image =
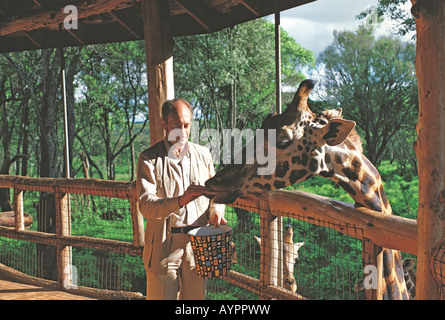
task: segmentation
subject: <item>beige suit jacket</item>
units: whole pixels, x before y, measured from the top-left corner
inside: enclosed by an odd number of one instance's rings
[[[136,184],[138,197],[138,204],[141,214],[147,219],[145,235],[145,244],[143,258],[146,270],[158,274],[166,274],[171,241],[171,214],[180,209],[178,202],[179,195],[174,194],[176,180],[172,179],[170,164],[171,159],[168,157],[167,142],[164,140],[140,153],[137,166],[137,180]],[[190,184],[204,185],[205,181],[215,174],[210,151],[205,147],[189,142],[190,170]],[[193,224],[202,226],[207,224],[209,217],[209,201],[206,197],[202,196],[194,201],[198,215]],[[224,213],[224,206],[215,205],[214,211]],[[189,256],[193,256],[189,242],[186,249]],[[193,260],[190,265],[195,265]]]

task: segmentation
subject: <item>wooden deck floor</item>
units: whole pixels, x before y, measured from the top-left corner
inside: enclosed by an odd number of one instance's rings
[[[0,280],[0,300],[94,300],[94,299],[72,294],[66,292],[53,290],[41,287],[30,285],[13,282],[4,280]]]

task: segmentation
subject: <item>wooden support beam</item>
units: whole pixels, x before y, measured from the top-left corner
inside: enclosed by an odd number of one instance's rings
[[[417,125],[417,139],[415,146],[418,162],[419,183],[418,232],[419,246],[417,256],[417,276],[416,299],[440,299],[440,288],[435,281],[433,274],[432,257],[436,247],[443,241],[445,233],[445,88],[445,2],[441,0],[411,0],[413,6],[411,11],[416,20],[417,42],[416,69],[418,84],[419,108],[419,117]]]
[[[162,106],[165,101],[174,97],[173,68],[173,40],[171,32],[170,12],[168,2],[163,0],[143,0],[141,7],[143,16],[147,66],[149,119],[150,131],[150,146],[164,139],[164,131],[162,125],[162,116],[161,112]]]
[[[133,246],[138,247],[143,247],[145,243],[145,235],[144,220],[142,215],[140,212],[138,205],[138,199],[139,198],[134,195],[132,195],[129,200],[130,200],[131,214],[132,221],[133,239]]]
[[[42,47],[40,43],[34,38],[36,37],[30,36],[32,35],[28,32],[23,32],[23,33],[26,37],[27,38],[35,45],[37,49],[41,49]]]
[[[69,33],[79,44],[80,45],[84,45],[86,44],[85,35],[85,28],[83,24],[79,22],[78,23],[78,29],[65,29],[67,33]]]
[[[248,4],[246,0],[237,0],[252,13],[258,17],[260,17],[261,16],[259,12],[253,8],[250,4]]]
[[[261,282],[267,286],[278,286],[278,255],[279,249],[278,238],[277,217],[271,214],[269,209],[269,205],[267,201],[260,201],[257,206],[260,210],[261,236],[261,250],[260,277]]]
[[[60,289],[67,288],[71,288],[72,286],[77,284],[73,282],[74,276],[73,278],[72,261],[72,247],[60,243],[57,247],[58,284]],[[56,233],[58,237],[69,236],[71,235],[71,222],[70,205],[69,194],[58,192],[56,192],[55,196],[56,218]]]
[[[144,38],[143,34],[139,33],[137,29],[138,29],[135,24],[138,21],[134,17],[125,15],[122,11],[114,11],[116,12],[111,12],[109,13],[113,18],[115,20],[121,24],[131,35],[135,37],[135,39],[139,39],[139,40]]]
[[[33,1],[37,6],[38,7],[42,7],[42,6],[37,0],[33,0]]]
[[[23,195],[23,190],[22,190],[15,188],[14,191],[14,200],[13,200],[15,211],[15,230],[17,231],[21,231],[25,230],[24,206]]]
[[[205,22],[206,18],[206,16],[211,16],[206,14],[205,14],[204,10],[207,10],[202,7],[202,6],[197,5],[196,1],[184,0],[176,0],[177,5],[180,7],[196,21],[210,33],[211,29],[208,22]]]
[[[60,23],[63,23],[68,14],[63,13],[63,8],[60,10],[53,10],[46,12],[42,12],[1,24],[0,25],[0,36],[11,34],[21,31],[29,31],[44,28],[57,30]],[[85,1],[83,5],[77,5],[78,13],[78,19],[86,18],[95,15],[109,12],[134,6],[135,3],[140,2],[140,0],[94,0],[90,1]]]

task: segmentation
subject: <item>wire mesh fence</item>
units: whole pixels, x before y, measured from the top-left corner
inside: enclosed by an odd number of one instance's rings
[[[356,290],[356,284],[363,277],[362,254],[362,241],[343,234],[333,229],[330,223],[319,221],[320,226],[314,225],[301,215],[297,218],[283,217],[279,223],[277,232],[281,232],[278,245],[272,250],[277,250],[276,255],[280,261],[276,263],[277,270],[271,270],[277,275],[276,284],[288,290],[290,289],[286,282],[292,276],[295,280],[295,291],[300,295],[308,299],[323,300],[350,300],[365,299],[364,292]],[[261,236],[261,222],[258,208],[237,208],[227,207],[226,214],[229,223],[233,228],[233,239],[236,249],[236,262],[231,269],[247,275],[260,280],[261,247],[258,240]],[[211,279],[209,283],[208,298],[235,299],[258,299],[259,295],[218,279]],[[290,253],[284,248],[288,245],[286,237],[287,230],[292,230],[292,244],[304,242],[298,251],[298,257],[293,262],[283,256]],[[352,227],[346,226],[344,228],[353,228],[355,233],[363,233],[363,230]],[[288,262],[292,263],[292,271],[285,270]]]
[[[241,205],[234,207],[226,206],[226,217],[233,230],[232,238],[235,249],[231,273],[227,276],[209,280],[207,299],[242,300],[303,298],[318,300],[339,299],[344,300],[365,299],[364,292],[356,289],[363,276],[363,260],[366,238],[365,230],[349,224],[336,224],[307,217],[296,212],[273,212],[266,207]],[[40,239],[34,243],[32,239],[10,239],[0,236],[0,263],[31,276],[57,281],[57,251],[61,244],[68,243],[71,249],[67,253],[73,285],[117,291],[140,292],[145,296],[146,286],[146,276],[140,250],[126,254],[125,250],[104,249],[89,242],[86,246],[81,242],[72,242],[70,238],[91,238],[99,242],[104,239],[132,246],[134,241],[134,208],[131,204],[132,199],[122,196],[114,197],[112,191],[103,195],[98,191],[93,196],[88,188],[68,195],[63,209],[60,209],[60,196],[47,186],[23,192],[23,211],[31,216],[33,223],[27,227],[29,231],[56,235],[57,223],[54,213],[55,209],[69,211],[70,218],[64,225],[66,236],[60,238]],[[441,253],[437,261],[444,260]]]
[[[143,263],[140,257],[80,247],[73,247],[71,251],[71,267],[73,271],[73,286],[84,286],[92,288],[120,291],[137,292],[145,292],[145,273]],[[128,199],[123,199],[83,194],[69,194],[70,224],[64,227],[69,228],[71,235],[132,242],[133,238],[130,204]],[[56,246],[0,237],[0,263],[30,276],[51,280],[57,280]],[[36,231],[53,234],[55,233],[55,217],[54,213],[55,203],[54,193],[34,191],[24,191],[24,199],[23,204],[24,212],[32,217],[33,222],[27,229],[31,231]]]

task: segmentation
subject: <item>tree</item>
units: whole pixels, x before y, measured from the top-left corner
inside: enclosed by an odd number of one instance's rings
[[[376,165],[380,163],[388,146],[393,140],[394,135],[403,129],[407,129],[414,134],[417,115],[417,91],[416,78],[414,69],[415,49],[411,43],[403,43],[398,39],[386,36],[375,39],[372,29],[361,27],[355,32],[334,32],[334,42],[320,54],[318,63],[323,66],[325,74],[323,80],[326,93],[325,99],[331,107],[341,106],[344,110],[345,117],[355,121],[364,140],[366,156]]]
[[[211,34],[175,38],[174,59],[175,85],[176,95],[189,100],[195,107],[195,119],[201,122],[201,128],[213,128],[220,132],[224,129],[230,129],[259,128],[264,115],[275,111],[275,75],[274,24],[262,19],[259,19]],[[302,69],[306,67],[313,67],[315,60],[312,52],[299,46],[286,32],[282,30],[282,79],[283,87],[296,87],[303,78]],[[292,97],[283,96],[283,104],[287,103]]]
[[[117,157],[130,147],[130,178],[134,177],[134,152],[133,143],[136,138],[144,129],[148,121],[148,116],[136,130],[135,124],[139,114],[148,114],[145,70],[146,64],[143,42],[116,43],[91,47],[90,45],[84,53],[84,67],[78,80],[83,92],[82,98],[79,102],[79,124],[77,128],[77,138],[81,145],[79,151],[87,154],[89,163],[96,169],[102,179],[105,176],[99,166],[92,158],[105,154],[106,178],[115,180],[115,162]]]
[[[375,13],[380,17],[387,15],[392,20],[398,23],[398,28],[397,32],[401,35],[405,35],[410,32],[415,31],[415,21],[413,17],[410,12],[403,8],[402,5],[406,4],[409,0],[378,0],[377,7],[362,12],[356,17],[360,19],[364,19]]]
[[[19,152],[12,156],[12,142],[14,137],[16,136],[20,126],[16,116],[22,112],[24,108],[22,102],[21,91],[17,83],[17,77],[11,70],[11,68],[7,68],[0,74],[0,129],[1,135],[0,137],[2,154],[0,165],[0,174],[9,174],[10,168],[11,165],[20,159],[27,156],[19,153]],[[4,188],[0,188],[0,205],[1,211],[9,211],[13,210],[10,200],[10,194],[9,189]]]

